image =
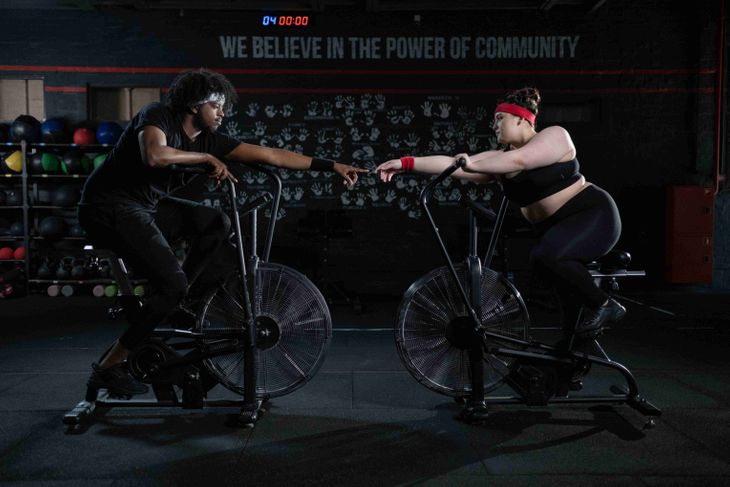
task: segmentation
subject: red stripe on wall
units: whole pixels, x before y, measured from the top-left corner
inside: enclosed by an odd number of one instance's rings
[[[442,89],[434,88],[428,89],[416,88],[402,89],[375,88],[282,88],[239,88],[236,92],[254,94],[279,93],[304,94],[356,94],[371,93],[394,94],[426,94],[430,95],[443,94],[501,94],[510,90],[500,89]],[[540,92],[547,93],[590,94],[664,94],[679,93],[683,94],[690,93],[714,93],[714,87],[703,87],[698,89],[675,88],[609,88],[587,89],[557,89],[543,88]]]
[[[222,68],[210,68],[216,71],[225,74],[258,75],[437,75],[449,76],[454,75],[696,75],[716,75],[716,68],[686,69],[637,69],[589,70],[579,69],[575,70],[565,69],[496,69],[492,70],[456,69],[439,70],[435,69],[349,69],[276,69],[272,68],[252,69]],[[0,65],[0,71],[39,72],[111,73],[144,74],[175,74],[190,68],[180,67],[137,67],[93,66],[60,66]]]
[[[44,89],[45,92],[51,92],[74,93],[86,93],[87,89],[86,87],[72,87],[50,86],[45,86]]]
[[[275,87],[271,88],[237,88],[238,93],[258,93],[263,94],[272,93],[311,94],[357,94],[372,93],[395,94],[504,94],[505,88],[495,89],[490,88],[478,89],[459,89],[417,88],[402,89],[394,88],[308,88]],[[583,94],[629,94],[714,93],[715,87],[702,87],[693,89],[677,88],[648,87],[646,88],[627,88],[563,89],[543,88],[541,92],[548,93]],[[71,87],[45,86],[45,92],[70,93],[86,93],[86,87]],[[167,90],[161,88],[163,92]]]

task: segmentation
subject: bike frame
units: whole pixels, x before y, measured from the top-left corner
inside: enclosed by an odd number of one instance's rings
[[[490,268],[498,237],[501,231],[508,204],[507,198],[503,198],[497,214],[478,204],[470,201],[464,203],[468,207],[469,225],[469,253],[466,264],[467,272],[467,284],[472,292],[467,292],[457,273],[429,207],[429,200],[434,189],[457,170],[465,166],[465,159],[459,159],[426,185],[420,193],[420,204],[427,218],[439,247],[461,298],[474,325],[475,337],[479,337],[475,346],[470,349],[470,360],[472,368],[472,401],[481,401],[484,397],[483,374],[483,353],[498,356],[536,361],[557,366],[568,366],[579,360],[613,369],[621,373],[629,389],[611,386],[612,395],[551,398],[550,402],[560,403],[575,402],[606,403],[625,403],[648,416],[657,416],[661,414],[660,410],[639,396],[637,383],[632,373],[623,365],[610,359],[596,339],[592,343],[600,355],[595,355],[571,350],[567,351],[560,351],[555,347],[531,340],[524,340],[500,335],[481,328],[477,312],[480,301],[479,282],[482,264],[477,256],[477,214],[494,221],[494,227],[483,263],[484,267]],[[485,398],[488,402],[505,404],[526,402],[519,396]],[[512,345],[515,349],[493,345],[490,341]]]

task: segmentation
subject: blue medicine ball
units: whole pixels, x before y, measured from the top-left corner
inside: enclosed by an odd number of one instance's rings
[[[112,145],[116,143],[121,135],[123,130],[121,126],[114,122],[101,122],[98,126],[96,132],[96,139],[99,144],[103,144]]]
[[[44,121],[41,125],[41,135],[43,142],[50,143],[67,143],[67,134],[64,122],[58,118],[51,118]]]

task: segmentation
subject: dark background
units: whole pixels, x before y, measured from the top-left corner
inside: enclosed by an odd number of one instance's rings
[[[665,233],[665,189],[671,185],[712,185],[715,142],[719,2],[677,2],[612,0],[605,2],[500,2],[500,7],[462,2],[362,2],[245,2],[209,3],[206,11],[188,2],[9,2],[0,12],[0,76],[44,78],[46,117],[63,116],[73,125],[87,119],[89,90],[102,87],[157,87],[164,89],[180,70],[203,66],[225,73],[239,91],[240,101],[223,128],[243,141],[290,148],[311,155],[317,153],[367,167],[401,155],[484,151],[491,147],[489,119],[497,98],[512,89],[528,85],[540,88],[544,103],[538,126],[563,125],[574,139],[585,178],[609,191],[618,203],[624,225],[620,246],[634,254],[634,268],[646,268],[650,282],[663,283]],[[441,263],[433,240],[416,207],[416,198],[425,178],[403,179],[402,187],[378,185],[366,180],[346,194],[337,181],[324,175],[289,174],[285,186],[289,199],[284,202],[273,258],[327,281],[342,281],[345,287],[367,293],[400,294],[417,275]],[[224,59],[218,36],[331,37],[580,36],[574,56],[552,58],[466,59]],[[518,272],[525,268],[530,231],[512,207],[507,224],[509,267]],[[464,215],[446,193],[444,210],[437,212],[451,247],[457,255],[465,245]],[[307,14],[312,20],[306,28],[262,27],[261,18],[265,12]],[[716,223],[715,248],[716,286],[724,286],[727,255],[721,224]],[[479,188],[454,182],[450,189],[497,204],[500,188]],[[425,115],[424,103],[450,105],[448,117]],[[376,127],[380,133],[376,140],[352,140],[353,127],[364,134]],[[296,134],[303,128],[310,134],[302,141],[281,137],[285,128]],[[412,111],[409,123],[393,122],[392,115]],[[327,239],[322,233],[323,211],[333,229]],[[252,194],[266,187],[251,180],[247,190]],[[200,184],[198,198],[216,199]],[[412,147],[403,143],[412,133],[419,139]],[[387,143],[388,135],[400,138],[397,147]],[[265,124],[264,132],[256,134],[256,122]],[[251,102],[258,104],[258,111],[248,113]],[[264,111],[267,106],[277,113],[269,118]],[[290,105],[290,116],[282,115],[283,106]]]

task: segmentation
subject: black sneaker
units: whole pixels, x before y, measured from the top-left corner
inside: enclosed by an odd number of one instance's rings
[[[584,318],[576,327],[575,334],[580,337],[594,337],[600,334],[604,325],[608,323],[615,323],[624,317],[626,313],[626,309],[620,304],[613,299],[609,299],[607,304],[595,310],[589,310]]]
[[[87,387],[95,389],[106,389],[110,395],[119,396],[127,396],[143,394],[149,391],[148,386],[138,381],[132,377],[124,363],[120,363],[104,369],[101,369],[98,364],[94,363],[92,365],[93,372],[87,382]]]

